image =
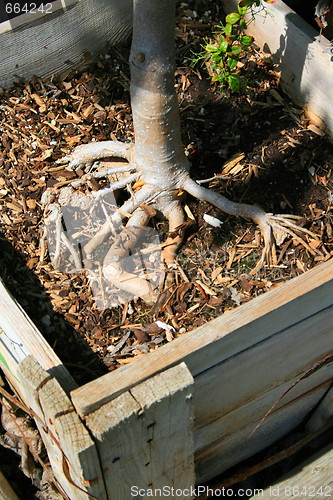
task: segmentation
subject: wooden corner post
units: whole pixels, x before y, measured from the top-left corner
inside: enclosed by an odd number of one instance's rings
[[[102,473],[95,444],[76,412],[69,398],[56,379],[43,369],[32,356],[28,356],[18,365],[18,374],[22,388],[25,394],[25,398],[34,414],[35,420],[47,451],[56,485],[65,499],[76,500],[107,500]]]
[[[195,483],[194,474],[193,411],[192,395],[193,391],[193,378],[184,362],[154,376],[125,392],[85,417],[87,425],[95,439],[102,463],[107,494],[112,500],[158,498],[166,495],[183,499],[191,499],[190,492]]]

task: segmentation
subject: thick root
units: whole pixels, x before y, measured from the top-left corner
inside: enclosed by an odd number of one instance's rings
[[[280,245],[289,236],[296,240],[301,244],[313,255],[318,255],[319,251],[312,249],[305,239],[296,233],[310,236],[315,239],[319,239],[316,235],[310,231],[298,225],[293,222],[299,217],[292,215],[275,215],[267,213],[260,208],[252,205],[232,202],[223,196],[200,185],[188,177],[182,188],[193,196],[199,199],[210,203],[225,212],[231,215],[239,216],[253,220],[259,226],[264,242],[264,246],[261,257],[256,266],[250,274],[256,274],[263,266],[272,264],[272,257],[275,248],[275,244]]]
[[[57,161],[58,164],[64,164],[68,163],[68,167],[74,169],[83,168],[92,166],[95,161],[111,157],[116,157],[123,158],[129,161],[131,160],[133,146],[131,144],[123,143],[116,141],[103,141],[101,142],[93,142],[77,146],[69,155],[62,158]]]

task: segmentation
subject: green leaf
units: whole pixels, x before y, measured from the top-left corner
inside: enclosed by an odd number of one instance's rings
[[[211,60],[215,62],[219,62],[221,59],[221,55],[220,53],[216,53],[211,56]]]
[[[231,47],[231,51],[233,55],[237,55],[240,54],[242,49],[241,48],[239,45],[234,45]]]
[[[241,5],[238,5],[238,14],[239,12],[240,16],[244,16],[246,14],[247,10],[247,6],[242,7]]]
[[[217,46],[211,44],[207,44],[205,47],[205,49],[208,53],[209,52],[213,53],[218,51],[218,47],[215,47]]]
[[[219,45],[220,52],[224,53],[227,52],[229,45],[229,41],[224,38],[222,38]]]
[[[253,43],[253,37],[244,35],[240,39],[240,43],[241,41],[242,45],[249,46]]]
[[[240,20],[241,17],[239,13],[234,12],[229,14],[226,17],[226,21],[227,23],[232,25],[236,23]]]
[[[230,36],[232,32],[232,26],[231,24],[227,24],[224,28],[224,33],[228,36]]]
[[[227,60],[227,64],[230,71],[232,71],[236,67],[238,62],[238,58],[229,57]]]
[[[231,90],[235,92],[239,92],[240,88],[240,81],[239,77],[233,75],[229,75],[228,78],[228,82]]]
[[[246,24],[245,20],[241,19],[240,22],[240,24],[239,25],[242,30],[245,30],[247,27],[247,22]]]

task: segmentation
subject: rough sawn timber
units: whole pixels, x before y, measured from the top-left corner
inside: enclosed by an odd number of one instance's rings
[[[7,379],[15,389],[19,395],[21,392],[19,378],[17,372],[19,362],[23,360],[27,355],[31,355],[38,361],[42,368],[46,370],[60,382],[65,391],[71,390],[77,386],[72,377],[53,350],[17,301],[10,294],[0,279],[0,367],[4,372]]]
[[[265,294],[218,318],[152,353],[73,391],[72,396],[73,404],[81,415],[87,415],[155,374],[184,361],[194,378],[195,389],[194,394],[194,441],[197,484],[208,480],[235,464],[268,446],[298,425],[319,402],[330,386],[333,375],[332,363],[326,364],[309,376],[300,381],[279,401],[284,392],[308,370],[326,356],[333,351],[333,261],[329,261]],[[273,405],[273,412],[261,423],[262,418]]]
[[[70,400],[56,379],[49,375],[31,356],[27,356],[19,365],[18,374],[26,401],[35,415],[35,421],[44,443],[56,481],[62,490],[63,496],[71,500],[90,500],[94,498],[101,500],[107,500],[102,472],[95,444],[76,412]]]
[[[332,498],[333,494],[333,453],[332,444],[325,448],[293,469],[287,474],[283,476],[280,480],[269,487],[259,494],[251,497],[252,500],[257,499],[270,500],[273,498],[285,499],[296,498],[299,500],[311,499],[318,500],[322,500],[325,498]]]
[[[46,77],[70,71],[74,68],[91,61],[92,56],[106,47],[107,43],[113,44],[122,42],[128,38],[132,28],[132,0],[78,0],[75,4],[64,10],[58,10],[41,18],[15,28],[17,21],[12,21],[13,29],[0,34],[0,86],[7,88],[19,79],[27,80],[33,76]]]
[[[159,489],[172,492],[172,488],[184,492],[184,496],[177,494],[177,498],[184,499],[191,498],[185,492],[195,484],[194,465],[193,421],[193,379],[185,364],[182,363],[165,371],[134,387],[87,416],[86,424],[95,440],[103,468],[107,493],[112,500],[121,500],[133,497],[139,498],[159,497],[159,494],[151,495],[147,490]]]

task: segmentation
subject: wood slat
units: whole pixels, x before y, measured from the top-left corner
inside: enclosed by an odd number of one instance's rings
[[[18,372],[18,364],[28,355],[32,355],[47,372],[55,377],[67,392],[78,386],[74,380],[50,346],[20,305],[10,294],[0,279],[0,366],[3,370],[8,380],[15,389],[18,394],[21,394]]]
[[[9,483],[0,470],[0,497],[4,500],[19,500],[18,496],[16,494],[13,490]]]
[[[278,481],[263,491],[251,497],[252,500],[257,499],[270,500],[273,498],[285,499],[296,498],[300,500],[310,499],[321,500],[325,498],[332,498],[333,494],[333,452],[332,445],[330,444],[310,458],[305,461],[285,475]]]
[[[225,414],[247,403],[254,402],[273,389],[279,391],[281,395],[303,374],[327,355],[333,351],[333,305],[289,328],[285,329],[262,342],[256,344],[195,377],[196,388],[195,395],[196,427],[199,428],[217,420]],[[320,373],[320,379],[313,374],[303,380],[290,393],[297,393],[301,388],[305,391],[312,386],[314,380],[318,383],[333,379],[333,363],[325,366],[316,373]]]
[[[54,1],[45,3],[44,7],[44,11],[36,9],[32,9],[32,5],[30,3],[32,12],[27,13],[23,12],[21,15],[17,16],[10,20],[0,23],[0,35],[5,32],[10,31],[19,27],[30,23],[35,22],[42,18],[46,16],[50,17],[49,14],[54,13],[59,10],[63,10],[66,5],[66,9],[67,8],[81,0],[58,0]],[[20,5],[23,7],[24,3]],[[29,4],[26,4],[28,8]]]
[[[212,479],[224,471],[268,447],[292,430],[305,419],[308,414],[317,404],[329,386],[328,381],[279,406],[256,428],[264,415],[267,407],[267,400],[275,402],[278,395],[276,392],[263,399],[263,406],[260,412],[260,399],[257,405],[249,405],[245,408],[241,407],[225,416],[216,429],[216,435],[210,430],[210,440],[205,436],[206,447],[197,449],[195,453],[196,475],[197,484],[203,483]],[[194,435],[196,444],[202,442],[203,438],[196,431]]]
[[[74,406],[81,415],[88,414],[132,387],[159,372],[184,360],[194,377],[240,352],[305,319],[333,304],[333,261],[328,261],[306,273],[278,287],[228,313],[217,318],[152,353],[141,357],[130,364],[107,374],[75,390],[71,393]]]
[[[185,490],[194,486],[193,404],[192,397],[193,379],[186,366],[182,363],[142,383],[103,406],[87,417],[86,423],[97,442],[98,449],[103,465],[106,488],[110,498],[114,500],[122,500],[126,498],[156,498],[163,495],[151,494],[147,491],[162,488]],[[183,497],[179,494],[176,498],[190,498],[185,493]]]
[[[330,388],[318,407],[311,417],[311,418],[307,424],[307,428],[308,432],[312,432],[323,426],[327,422],[333,417],[333,383]]]
[[[68,397],[56,379],[52,377],[29,355],[19,364],[18,373],[25,395],[25,399],[36,416],[35,420],[39,431],[45,445],[55,478],[63,493],[71,500],[90,500],[94,498],[101,500],[106,500],[107,496],[105,491],[102,473],[96,447],[89,433],[76,413]]]
[[[42,78],[69,71],[76,67],[87,63],[87,57],[91,60],[94,54],[104,49],[107,43],[119,43],[128,39],[132,26],[132,0],[81,0],[63,12],[59,11],[26,25],[20,29],[5,32],[0,34],[0,63],[1,67],[0,86],[6,88],[11,86],[19,78],[26,80],[35,75]]]

